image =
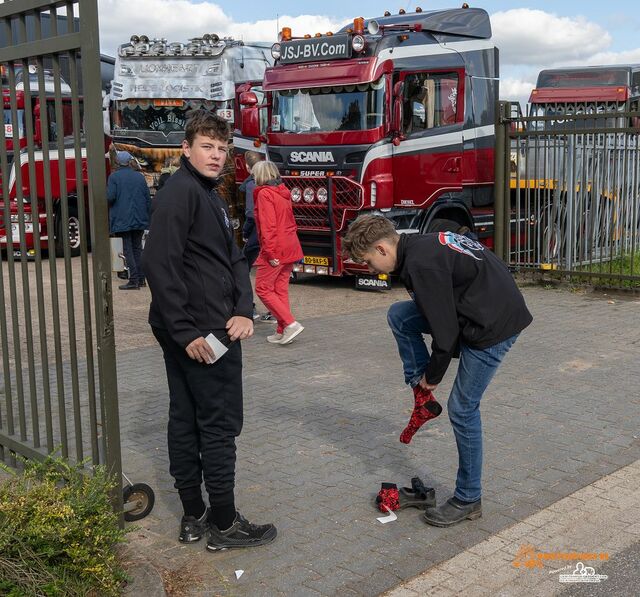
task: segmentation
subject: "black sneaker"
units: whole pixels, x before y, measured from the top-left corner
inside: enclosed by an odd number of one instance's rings
[[[259,317],[259,321],[261,322],[272,323],[277,323],[277,318],[274,316],[269,312],[267,312],[267,313]]]
[[[273,524],[257,525],[250,523],[238,512],[235,520],[230,528],[224,531],[220,531],[214,524],[210,524],[210,529],[209,538],[207,544],[207,550],[213,551],[217,551],[235,548],[241,548],[258,546],[267,544],[273,541],[277,535],[277,530]]]
[[[121,290],[131,290],[135,289],[138,290],[139,288],[138,284],[134,282],[130,281],[126,283],[128,284],[120,285],[119,288]]]
[[[198,519],[193,516],[183,516],[181,521],[179,541],[185,543],[191,543],[199,541],[205,534],[209,528],[209,524],[208,520],[209,514],[209,508],[207,508],[202,516]]]

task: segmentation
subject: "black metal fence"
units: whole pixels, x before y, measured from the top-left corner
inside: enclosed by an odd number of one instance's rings
[[[0,109],[4,125],[0,129],[0,242],[3,258],[0,262],[0,341],[2,368],[0,388],[0,459],[14,466],[17,455],[37,459],[56,450],[70,460],[104,464],[115,474],[120,475],[121,467],[107,210],[105,191],[105,152],[103,131],[97,5],[96,0],[13,0],[0,3],[0,26],[5,44],[0,50],[3,100]]]
[[[640,288],[640,179],[639,112],[625,104],[565,104],[524,117],[507,102],[500,102],[498,113],[496,159],[496,198],[497,250],[510,265],[525,270],[540,270],[555,273],[573,281],[625,288]]]

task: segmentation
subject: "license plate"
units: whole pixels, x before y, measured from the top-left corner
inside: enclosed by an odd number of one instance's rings
[[[327,257],[323,257],[305,256],[304,259],[304,264],[311,265],[329,266],[329,260]]]
[[[391,284],[389,278],[385,279],[381,279],[373,275],[369,276],[365,275],[357,275],[355,279],[355,288],[361,290],[385,290],[391,288]]]

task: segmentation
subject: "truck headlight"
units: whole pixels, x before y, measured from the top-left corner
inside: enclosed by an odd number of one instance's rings
[[[274,60],[278,60],[281,56],[281,44],[279,43],[274,43],[271,48],[271,53]]]
[[[316,194],[317,198],[317,199],[319,203],[324,204],[327,202],[328,198],[328,192],[326,188],[319,188]]]
[[[298,187],[293,187],[291,190],[291,197],[293,202],[298,203],[300,202],[302,194],[301,189]]]
[[[304,190],[303,194],[303,198],[306,203],[311,203],[314,199],[315,195],[314,190],[310,187],[306,187]]]

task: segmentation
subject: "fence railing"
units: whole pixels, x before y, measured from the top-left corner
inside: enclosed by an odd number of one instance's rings
[[[618,287],[640,287],[640,177],[639,112],[617,104],[602,106],[576,105],[574,109],[525,117],[512,111],[510,103],[501,102],[498,112],[496,166],[496,196],[502,199],[496,202],[496,221],[502,224],[497,249],[510,265],[525,270],[544,270],[558,273],[572,280]]]
[[[97,6],[96,0],[11,0],[0,3],[0,27],[4,44],[0,49],[2,77],[2,100],[0,110],[4,124],[0,129],[0,243],[4,259],[0,260],[0,343],[2,370],[0,381],[0,459],[15,466],[17,454],[36,460],[57,449],[68,459],[106,465],[113,474],[121,475],[121,466],[107,209],[105,190],[105,153],[103,129]],[[116,491],[113,498],[121,504],[122,494]]]

